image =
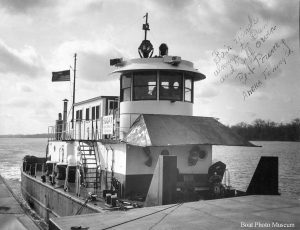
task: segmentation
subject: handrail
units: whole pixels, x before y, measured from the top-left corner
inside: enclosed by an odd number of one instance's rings
[[[62,121],[53,126],[48,126],[48,141],[59,140],[93,140],[110,139],[117,140],[119,137],[119,124],[118,119],[114,119],[113,130],[114,135],[105,135],[102,130],[103,126],[103,118],[99,118],[101,119],[89,120],[82,119],[74,121],[74,126],[72,129],[72,122],[64,122]]]
[[[44,173],[45,171],[45,163],[41,163],[31,162],[33,163],[24,162],[23,165],[23,171],[28,174],[32,176],[35,176],[36,178],[37,172],[38,171]],[[38,170],[38,166],[40,166],[41,170]],[[31,170],[33,169],[34,171]]]

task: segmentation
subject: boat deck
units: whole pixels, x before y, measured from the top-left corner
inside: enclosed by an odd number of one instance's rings
[[[48,176],[46,182],[42,182],[41,175],[42,177],[42,172],[38,171],[36,173],[36,177],[28,175],[26,172],[25,175],[41,183],[45,186],[49,187],[49,189],[53,189],[62,194],[63,194],[68,197],[80,202],[85,205],[83,206],[88,206],[95,210],[95,212],[102,212],[120,209],[120,207],[110,207],[112,206],[106,204],[105,200],[102,196],[103,192],[103,190],[99,189],[96,193],[93,188],[92,190],[91,188],[91,192],[96,194],[97,196],[95,200],[90,200],[86,203],[88,195],[89,190],[83,187],[81,187],[81,193],[80,191],[81,196],[77,196],[75,190],[75,183],[68,183],[69,188],[68,192],[64,190],[64,180],[60,181],[56,179],[56,184],[52,185],[50,182]],[[139,201],[133,201],[125,199],[122,199],[122,201],[127,202],[128,206],[124,205],[122,209],[128,209],[127,206],[131,208],[130,209],[134,206],[138,207],[142,207],[143,206],[143,202]]]
[[[135,209],[125,212],[118,211],[69,217],[54,218],[50,220],[49,229],[58,230],[68,230],[75,226],[86,227],[90,230],[111,229],[195,229],[199,230],[206,229],[259,229],[263,228],[278,229],[300,229],[300,223],[299,215],[300,211],[300,200],[294,200],[285,198],[280,196],[260,195],[255,195],[251,196],[245,196],[232,198],[194,202],[145,208]]]
[[[1,175],[0,176],[0,229],[6,229],[31,230],[39,230],[39,229],[35,224],[33,220],[27,215],[10,191]]]

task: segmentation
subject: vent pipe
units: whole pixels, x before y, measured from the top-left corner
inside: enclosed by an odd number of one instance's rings
[[[61,140],[62,136],[63,122],[62,118],[62,114],[60,112],[58,115],[58,120],[56,120],[55,131],[55,139],[57,140]]]
[[[69,100],[65,99],[62,101],[64,102],[63,109],[63,134],[62,136],[64,140],[66,136],[67,120],[67,115],[68,101]]]

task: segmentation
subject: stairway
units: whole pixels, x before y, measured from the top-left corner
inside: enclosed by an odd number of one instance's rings
[[[79,141],[79,145],[81,154],[81,160],[83,168],[83,183],[85,188],[90,191],[93,189],[93,193],[97,194],[101,189],[101,176],[97,166],[97,159],[95,146],[95,142],[91,141]]]

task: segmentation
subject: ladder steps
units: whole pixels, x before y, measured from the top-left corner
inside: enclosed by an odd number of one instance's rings
[[[101,189],[101,179],[100,177],[101,175],[98,170],[97,157],[95,148],[94,143],[93,141],[80,141],[79,143],[81,155],[82,163],[83,161],[84,171],[85,187],[88,188],[92,188]]]

